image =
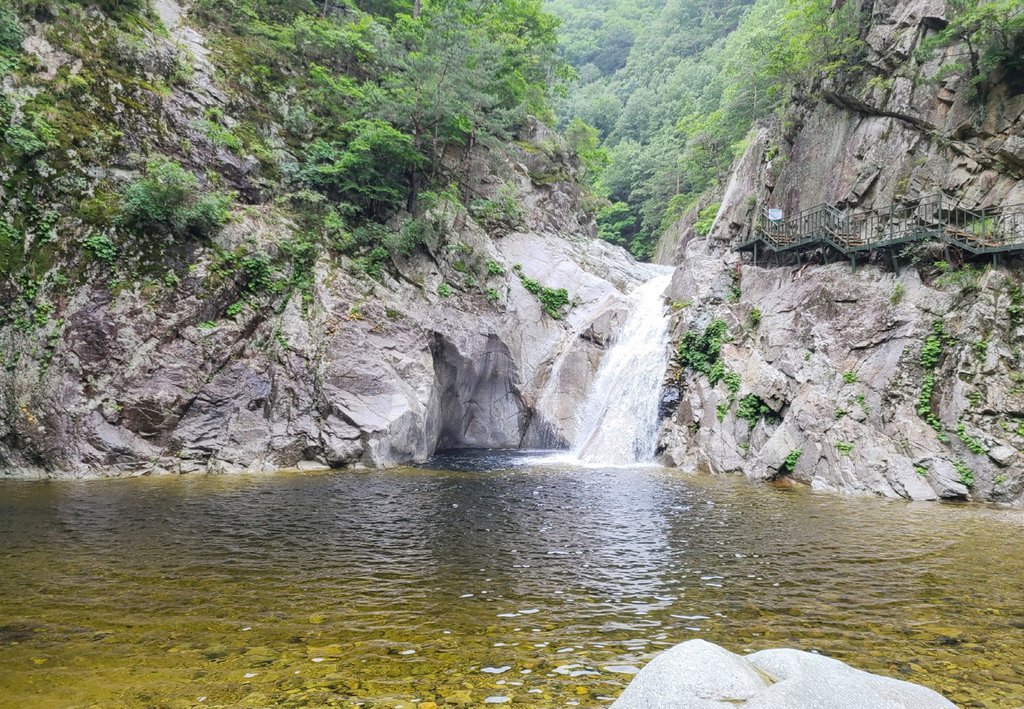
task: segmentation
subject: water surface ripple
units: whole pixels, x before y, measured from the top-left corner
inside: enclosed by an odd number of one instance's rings
[[[441,462],[457,471],[423,469],[0,485],[0,706],[362,706],[413,707],[420,702],[479,707],[489,696],[537,707],[607,705],[651,655],[682,640],[700,636],[741,652],[785,645],[828,654],[857,666],[934,687],[965,707],[1024,706],[1024,524],[1019,511],[854,499],[758,486],[725,477],[692,477],[654,468],[515,467],[510,455],[462,455]]]

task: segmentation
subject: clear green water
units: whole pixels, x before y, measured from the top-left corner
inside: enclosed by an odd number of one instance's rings
[[[428,702],[479,707],[487,697],[509,697],[511,706],[606,706],[629,681],[628,669],[681,640],[701,636],[739,652],[786,645],[826,653],[863,668],[931,686],[964,706],[1015,707],[1024,704],[1024,512],[853,499],[759,486],[724,477],[692,477],[653,468],[605,470],[534,467],[485,470],[503,462],[493,457],[461,462],[484,472],[391,471],[0,484],[0,705],[14,707],[357,706],[406,707]]]

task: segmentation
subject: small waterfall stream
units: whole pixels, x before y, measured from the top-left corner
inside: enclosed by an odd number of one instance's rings
[[[662,382],[668,362],[668,314],[662,299],[671,279],[671,272],[658,276],[639,286],[630,295],[631,311],[618,336],[605,355],[587,397],[577,424],[573,456],[582,462],[596,464],[626,464],[652,461],[659,427],[658,408]]]

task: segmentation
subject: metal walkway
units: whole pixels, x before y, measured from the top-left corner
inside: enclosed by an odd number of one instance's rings
[[[834,250],[851,261],[852,267],[856,268],[858,256],[869,257],[871,253],[888,250],[895,269],[899,270],[897,246],[929,240],[943,243],[948,254],[951,247],[973,255],[991,255],[995,263],[1001,255],[1024,254],[1024,204],[977,210],[965,209],[959,201],[941,192],[911,203],[894,204],[878,209],[847,213],[827,204],[820,205],[783,219],[776,209],[762,208],[750,239],[734,246],[733,251],[751,252],[756,266],[759,257],[775,256],[775,261],[780,264],[782,255],[795,254],[798,261],[803,252],[818,249]]]

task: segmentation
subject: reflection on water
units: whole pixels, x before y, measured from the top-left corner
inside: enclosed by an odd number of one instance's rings
[[[524,468],[520,454],[462,454],[434,463],[448,472],[427,469],[228,477],[195,477],[0,486],[0,704],[14,706],[414,706],[420,702],[479,707],[490,696],[536,707],[605,705],[621,691],[634,671],[659,650],[691,637],[704,637],[740,652],[784,645],[820,651],[867,669],[928,685],[969,706],[1016,707],[1024,703],[1024,528],[1020,512],[843,498],[750,485],[730,478],[688,477],[667,470],[573,468],[536,462]]]

